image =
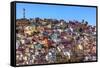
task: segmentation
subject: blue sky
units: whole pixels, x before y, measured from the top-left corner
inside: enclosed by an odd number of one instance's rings
[[[40,17],[41,18],[48,18],[59,19],[57,20],[62,19],[63,19],[67,21],[70,20],[75,20],[82,21],[83,18],[86,22],[87,20],[89,24],[92,25],[96,25],[96,8],[92,7],[84,7],[72,6],[68,6],[54,5],[48,5],[38,4],[24,3],[16,3],[16,18],[18,19],[23,18],[23,8],[27,9],[26,10],[25,13],[26,13],[25,17],[29,19],[30,18]]]

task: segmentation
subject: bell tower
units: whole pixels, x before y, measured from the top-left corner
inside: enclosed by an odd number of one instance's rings
[[[25,8],[23,8],[23,19],[25,19]]]

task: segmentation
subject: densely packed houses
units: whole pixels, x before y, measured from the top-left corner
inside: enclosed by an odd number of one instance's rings
[[[19,65],[23,65],[40,64],[58,63],[81,62],[88,61],[95,61],[97,59],[96,56],[96,26],[90,25],[89,25],[87,21],[82,20],[82,22],[76,21],[78,20],[69,21],[53,19],[45,19],[35,18],[33,19],[20,19],[16,20],[16,54],[16,64]]]

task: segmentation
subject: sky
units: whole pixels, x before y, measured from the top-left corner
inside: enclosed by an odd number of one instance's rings
[[[84,18],[85,21],[88,21],[89,25],[96,25],[96,8],[94,7],[86,7],[74,6],[70,6],[56,5],[39,4],[25,3],[16,3],[16,19],[24,18],[23,17],[23,8],[25,8],[25,18],[29,18],[27,19],[32,18],[36,18],[37,17],[42,18],[46,18],[59,19],[57,20],[64,19],[66,21],[73,20],[77,20],[81,22]]]

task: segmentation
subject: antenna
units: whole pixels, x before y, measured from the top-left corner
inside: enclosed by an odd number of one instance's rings
[[[23,19],[25,19],[25,8],[23,8]]]

